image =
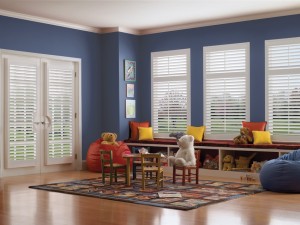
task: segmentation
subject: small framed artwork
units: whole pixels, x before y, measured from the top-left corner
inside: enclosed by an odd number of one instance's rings
[[[136,81],[136,62],[134,61],[128,60],[124,60],[124,73],[125,81]]]
[[[125,96],[132,98],[134,97],[134,84],[127,84],[127,89],[126,87],[127,93],[127,95]]]
[[[135,100],[126,100],[126,118],[134,118],[136,117],[135,112],[136,111],[135,104]]]

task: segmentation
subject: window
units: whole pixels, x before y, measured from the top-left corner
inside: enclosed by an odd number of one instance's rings
[[[168,136],[170,132],[185,132],[188,124],[190,124],[190,49],[182,49],[184,50],[179,50],[159,52],[155,52],[151,54],[152,66],[152,124],[155,136],[158,137]]]
[[[266,60],[266,119],[268,122],[268,128],[273,135],[272,139],[275,140],[289,141],[294,141],[298,139],[300,132],[300,38],[289,38],[291,39],[270,40],[265,42]]]
[[[249,43],[242,43],[236,44],[204,47],[204,73],[204,123],[206,126],[206,138],[225,139],[231,138],[237,135],[241,126],[241,121],[249,119]]]

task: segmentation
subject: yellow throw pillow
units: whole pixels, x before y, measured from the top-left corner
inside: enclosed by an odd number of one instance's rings
[[[152,127],[138,127],[139,133],[139,140],[153,140],[153,131]]]
[[[202,142],[205,130],[205,126],[196,127],[194,126],[187,126],[187,135],[192,135],[196,141]]]
[[[272,144],[270,132],[268,131],[252,131],[254,140],[254,143],[252,144]]]

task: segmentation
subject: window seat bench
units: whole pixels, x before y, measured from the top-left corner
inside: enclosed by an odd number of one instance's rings
[[[250,173],[250,169],[243,171],[223,171],[223,158],[228,154],[232,155],[236,160],[241,156],[249,156],[255,154],[254,158],[251,161],[249,166],[250,168],[254,161],[261,162],[272,159],[277,158],[282,155],[291,151],[295,150],[300,149],[300,143],[280,142],[275,142],[272,144],[256,145],[252,144],[248,144],[238,145],[234,144],[232,140],[205,140],[201,142],[194,141],[194,145],[195,149],[201,149],[201,154],[200,161],[202,166],[203,166],[208,157],[215,160],[218,165],[216,169],[200,168],[200,174],[209,176],[222,177],[238,178],[251,176],[258,180],[258,173]],[[161,152],[167,156],[174,155],[178,149],[177,143],[175,139],[170,139],[156,138],[153,140],[145,140],[141,141],[128,139],[123,141],[130,147],[150,147],[150,151],[157,152]]]

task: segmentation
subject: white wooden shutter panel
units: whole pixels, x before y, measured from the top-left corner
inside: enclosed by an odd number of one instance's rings
[[[189,51],[185,50],[180,50],[174,51],[152,53],[152,125],[154,129],[154,133],[159,134],[155,136],[162,136],[173,132],[186,131],[187,124],[189,123],[189,57]]]
[[[47,64],[48,78],[48,111],[46,119],[47,122],[47,117],[51,125],[47,128],[49,129],[48,144],[48,150],[47,165],[51,164],[70,163],[74,160],[73,154],[74,142],[73,132],[74,126],[74,93],[74,67],[73,63],[69,62],[63,62],[51,61]]]
[[[300,38],[292,39],[270,41],[266,41],[266,80],[267,84],[266,93],[266,98],[267,105],[266,112],[268,123],[268,127],[276,141],[276,135],[285,136],[300,135]]]
[[[206,137],[210,137],[209,135],[227,134],[238,133],[241,126],[241,122],[247,119],[248,115],[247,114],[247,79],[249,72],[248,56],[249,46],[248,42],[241,44],[237,44],[221,46],[205,47],[204,50],[204,94],[205,98],[204,111],[204,122],[206,126]]]
[[[37,134],[33,131],[34,116],[37,111],[37,104],[38,100],[37,93],[37,83],[39,71],[39,60],[36,59],[7,56],[5,60],[5,76],[7,80],[6,84],[7,84],[8,104],[6,108],[7,112],[6,122],[8,131],[6,132],[8,136],[6,140],[6,150],[7,154],[6,163],[6,168],[33,166],[37,164]]]

